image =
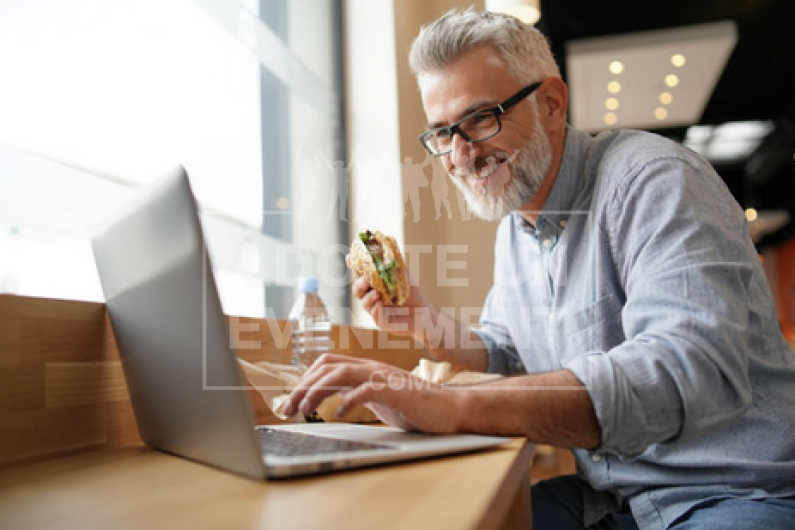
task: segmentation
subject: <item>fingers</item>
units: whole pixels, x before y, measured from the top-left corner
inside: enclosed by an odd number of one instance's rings
[[[371,379],[376,364],[364,359],[357,359],[335,354],[323,354],[310,368],[303,376],[290,395],[289,402],[285,405],[284,414],[292,415],[300,411],[305,414],[313,412],[326,397],[355,388],[363,381]],[[365,366],[372,363],[373,367]]]
[[[359,278],[354,281],[352,290],[355,297],[361,300],[364,310],[372,314],[373,309],[379,304],[383,306],[383,301],[379,292],[372,288],[371,284],[365,278]]]
[[[390,410],[393,405],[392,401],[394,397],[385,384],[381,381],[369,381],[346,393],[335,414],[340,418],[344,418],[354,407],[370,403],[374,403],[378,405],[385,406]],[[386,378],[384,373],[384,379]]]
[[[313,399],[317,399],[320,397],[327,397],[337,392],[337,389],[329,390],[332,386],[329,380],[330,372],[335,368],[324,367],[318,369],[312,368],[305,374],[291,393],[288,400],[285,405],[283,411],[285,415],[291,416],[299,412],[306,414],[311,413],[314,408],[309,408],[311,404],[307,399],[307,394],[314,388]],[[321,391],[327,392],[324,396]],[[318,404],[323,400],[319,399]]]
[[[307,372],[291,395],[283,413],[289,416],[299,412],[306,414],[311,413],[330,395],[340,394],[342,399],[336,413],[338,417],[345,417],[355,406],[366,405],[377,412],[379,418],[389,424],[409,430],[441,432],[453,432],[456,426],[450,419],[451,406],[442,400],[438,386],[419,379],[406,371],[378,362],[360,359],[345,359],[337,355],[327,355]]]
[[[372,287],[368,281],[362,277],[360,277],[353,281],[353,286],[352,292],[356,298],[361,299],[372,290]]]
[[[347,393],[355,387],[342,383],[341,379],[345,380],[338,372],[347,370],[343,367],[335,367],[329,372],[321,375],[318,380],[303,391],[303,396],[298,405],[298,410],[305,415],[310,414],[317,409],[326,398],[339,393]],[[293,405],[292,395],[290,405]]]
[[[328,352],[323,354],[318,357],[316,361],[312,365],[312,367],[325,365],[328,364],[348,362],[365,362],[368,360],[362,358],[352,357],[347,355]]]
[[[363,307],[367,312],[372,314],[373,308],[378,304],[383,305],[383,300],[381,295],[379,292],[372,288],[371,284],[364,278],[359,278],[353,282],[353,292],[354,296],[362,301]]]
[[[380,307],[383,307],[384,305],[382,298],[379,292],[374,289],[372,289],[361,299],[364,310],[374,316],[374,310]]]
[[[356,359],[341,355],[328,353],[320,356],[307,370],[303,375],[291,394],[291,401],[299,406],[306,393],[312,386],[318,385],[319,381],[333,371],[337,367],[344,364],[354,364],[364,362],[360,359]]]
[[[423,399],[416,390],[426,389],[431,390],[430,385],[408,381],[415,378],[405,372],[398,370],[383,374],[383,380],[373,379],[344,394],[341,402],[335,413],[337,417],[343,418],[354,408],[361,405],[366,406],[384,423],[410,431],[424,430],[426,421],[421,421],[424,413],[418,405]],[[420,424],[415,423],[415,419],[420,419]]]

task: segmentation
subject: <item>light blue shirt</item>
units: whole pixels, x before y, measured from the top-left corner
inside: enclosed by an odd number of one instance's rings
[[[592,523],[627,500],[640,528],[663,529],[693,507],[719,497],[795,496],[795,356],[780,332],[772,298],[743,213],[714,169],[697,154],[658,136],[636,131],[607,132],[594,137],[569,127],[561,169],[534,228],[515,212],[502,220],[497,234],[495,278],[481,317],[480,336],[487,345],[490,371],[511,374],[569,369],[586,385],[601,427],[602,445],[596,452],[575,449],[578,474],[594,488],[585,495],[586,523]]]

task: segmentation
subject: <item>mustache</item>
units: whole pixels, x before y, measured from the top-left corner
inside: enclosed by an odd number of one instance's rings
[[[517,149],[511,154],[503,151],[492,154],[486,157],[475,157],[470,160],[464,155],[461,166],[455,168],[451,174],[451,176],[461,179],[466,179],[468,178],[478,180],[485,178],[493,167],[499,164],[507,163],[509,164],[514,161],[521,151]]]

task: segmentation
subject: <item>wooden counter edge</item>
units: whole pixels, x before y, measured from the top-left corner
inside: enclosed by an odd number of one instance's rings
[[[495,493],[489,509],[476,528],[480,530],[527,528],[532,528],[531,520],[532,514],[530,500],[530,476],[529,472],[536,448],[536,444],[520,438],[515,438],[509,445],[521,444],[521,448],[517,451],[509,472],[503,479],[502,485]]]
[[[130,446],[122,448],[110,447],[8,468],[0,476],[0,518],[20,529],[37,528],[57,522],[65,529],[80,528],[99,528],[114,522],[121,528],[132,528],[129,518],[132,507],[138,510],[152,502],[150,490],[145,485],[149,477],[162,475],[160,470],[170,477],[169,494],[184,503],[196,501],[190,487],[181,492],[180,481],[188,479],[199,486],[199,492],[226,491],[228,495],[216,497],[219,520],[233,512],[240,516],[241,528],[260,528],[260,524],[242,517],[259,503],[260,482],[197,464],[141,446]],[[535,446],[522,439],[513,439],[503,450],[513,452],[511,460],[497,486],[484,501],[479,517],[468,522],[465,528],[488,529],[529,528],[529,477],[527,471]],[[191,524],[192,514],[167,512],[162,520],[153,518],[150,523]],[[303,479],[296,481],[278,481],[271,483],[285,495],[295,488],[312,487]],[[113,484],[95,499],[86,496],[94,487]],[[125,486],[117,507],[106,501],[122,491],[120,484]],[[157,497],[155,504],[169,503],[175,499]],[[94,514],[94,508],[84,511],[98,502],[102,505],[100,511]],[[385,468],[371,472],[382,473],[388,472]],[[360,520],[352,527],[361,528]]]

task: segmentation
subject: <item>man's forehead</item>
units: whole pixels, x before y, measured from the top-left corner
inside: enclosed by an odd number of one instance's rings
[[[423,80],[427,79],[442,78],[476,77],[486,72],[483,71],[500,71],[506,68],[506,64],[504,60],[496,50],[490,46],[479,46],[465,52],[445,67],[426,73],[420,75],[418,80],[421,90],[423,87]]]
[[[500,100],[502,94],[514,79],[504,61],[497,52],[490,48],[481,47],[466,53],[447,67],[433,72],[421,74],[418,79],[418,85],[425,110],[430,123],[449,120],[473,107],[477,107],[481,103],[494,103]]]

